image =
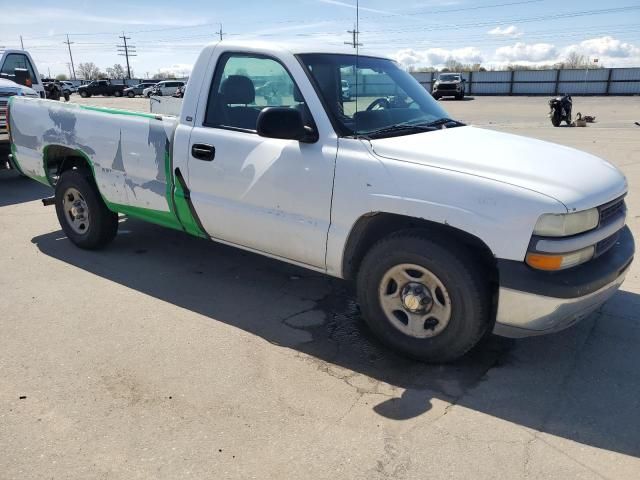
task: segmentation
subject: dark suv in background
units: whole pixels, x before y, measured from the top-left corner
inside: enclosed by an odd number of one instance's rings
[[[461,73],[440,73],[436,81],[433,86],[432,96],[436,99],[446,96],[452,96],[459,100],[464,98],[466,87],[466,82]]]
[[[122,84],[114,84],[109,80],[95,80],[88,84],[78,87],[78,93],[81,97],[86,98],[95,95],[113,96],[120,97],[122,96],[126,85]]]

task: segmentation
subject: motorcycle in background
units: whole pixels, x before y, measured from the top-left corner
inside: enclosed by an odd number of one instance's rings
[[[571,120],[572,112],[572,99],[570,95],[566,94],[565,95],[556,97],[550,100],[549,101],[550,111],[549,116],[554,127],[559,127],[562,121],[566,121],[567,125],[571,125],[572,119]]]

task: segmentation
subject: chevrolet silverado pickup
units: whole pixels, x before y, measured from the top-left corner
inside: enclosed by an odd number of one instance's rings
[[[9,116],[14,160],[24,174],[55,188],[55,210],[64,233],[80,249],[102,248],[116,237],[120,213],[355,282],[362,316],[379,339],[408,356],[432,362],[448,362],[463,355],[490,332],[513,337],[543,334],[565,328],[592,312],[616,292],[626,276],[634,254],[634,241],[626,224],[627,181],[621,172],[608,162],[587,153],[546,142],[469,126],[450,118],[426,90],[392,60],[323,48],[297,48],[275,44],[222,42],[208,46],[201,52],[188,84],[179,116],[172,117],[17,97],[10,99]],[[342,93],[342,80],[368,76],[372,83],[392,85],[401,100],[393,101],[353,89],[350,102]],[[258,95],[270,81],[279,85],[278,94]]]

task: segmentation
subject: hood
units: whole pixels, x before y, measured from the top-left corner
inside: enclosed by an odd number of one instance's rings
[[[7,79],[0,78],[0,91],[5,92],[16,94],[20,93],[24,95],[38,95],[36,91],[31,88],[24,86]]]
[[[372,152],[381,157],[455,171],[499,181],[537,192],[560,201],[571,211],[595,207],[619,197],[627,192],[627,181],[623,174],[615,167],[599,157],[571,148],[539,140],[467,126],[403,136],[371,140]]]

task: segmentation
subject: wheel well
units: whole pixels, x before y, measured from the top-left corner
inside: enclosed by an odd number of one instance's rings
[[[44,152],[44,168],[48,179],[52,186],[55,186],[61,174],[65,171],[73,169],[85,169],[91,172],[91,167],[85,155],[81,152],[65,146],[52,145],[47,147]]]
[[[490,249],[482,240],[475,236],[451,226],[413,217],[387,213],[376,213],[361,217],[352,229],[344,251],[343,260],[343,277],[348,280],[354,279],[362,261],[368,250],[379,240],[395,232],[403,230],[423,230],[427,235],[456,242],[464,246],[475,254],[482,266],[486,269],[491,281],[497,285],[498,278],[496,260]]]

